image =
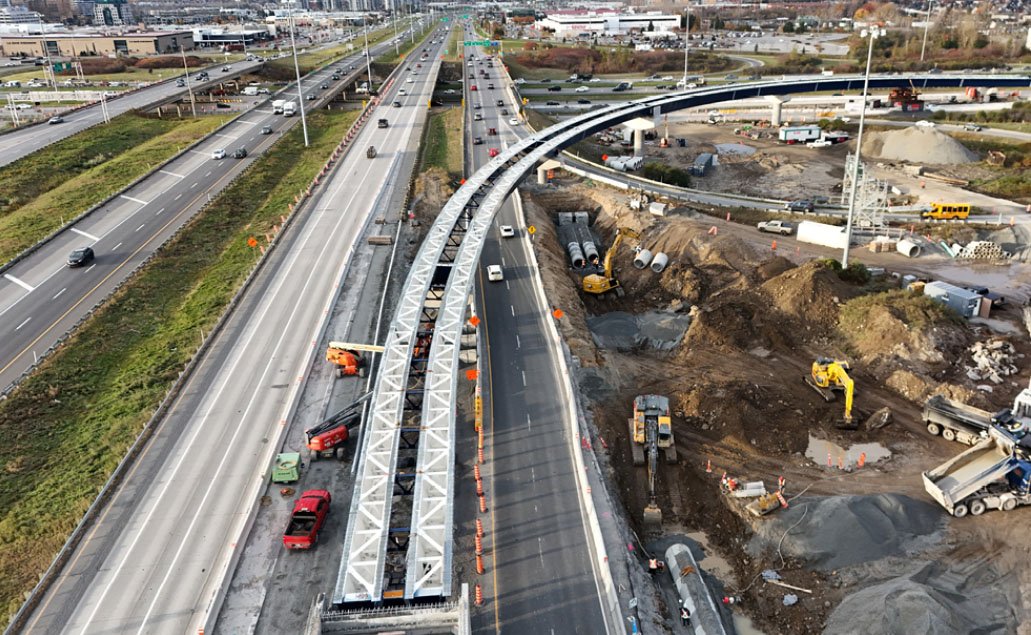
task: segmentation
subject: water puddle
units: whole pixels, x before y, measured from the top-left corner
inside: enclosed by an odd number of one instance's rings
[[[878,443],[860,443],[851,445],[846,449],[828,440],[820,439],[810,435],[808,445],[805,456],[818,465],[834,469],[855,469],[860,463],[869,464],[891,457],[891,451]]]

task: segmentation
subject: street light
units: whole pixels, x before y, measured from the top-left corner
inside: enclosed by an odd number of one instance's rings
[[[304,99],[300,72],[294,32],[294,11],[291,7],[289,15],[290,36],[296,77],[297,89],[304,141],[305,147],[309,147],[309,141],[308,130],[306,124],[306,119]],[[288,0],[291,5],[296,0]]]
[[[920,61],[923,62],[925,58],[925,52],[928,34],[929,27],[931,18],[931,11],[933,0],[928,0],[928,4],[927,15],[925,21],[925,26],[922,46],[921,51]]]
[[[180,43],[180,49],[184,68],[186,83],[190,99],[191,109],[193,117],[196,117],[196,111],[195,100],[190,79],[189,71],[185,54],[185,50],[184,43]]]
[[[688,80],[688,54],[690,43],[690,6],[688,2],[686,6],[685,42],[684,71],[683,81],[685,90],[687,88]]]
[[[363,21],[364,27],[363,32],[364,38],[365,54],[367,65],[367,69],[369,93],[370,96],[372,92],[373,81],[371,71],[371,57],[369,49],[368,34],[368,14],[363,14]]]
[[[878,37],[883,35],[887,32],[878,26],[861,32],[861,38],[869,37],[868,59],[867,59],[862,96],[862,102],[853,169],[846,226],[844,251],[842,261],[842,267],[847,269],[856,199],[860,161],[862,139],[864,128],[866,105],[868,97],[868,90],[874,40]]]

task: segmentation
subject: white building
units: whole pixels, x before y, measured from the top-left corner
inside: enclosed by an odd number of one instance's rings
[[[4,7],[0,8],[0,24],[40,24],[44,19],[40,13],[26,9],[24,6],[13,6],[9,7]]]
[[[554,31],[556,37],[575,37],[583,33],[614,36],[637,32],[669,33],[681,27],[681,16],[655,13],[637,14],[592,14],[550,14],[543,19],[535,22],[535,26],[538,30],[543,29]]]

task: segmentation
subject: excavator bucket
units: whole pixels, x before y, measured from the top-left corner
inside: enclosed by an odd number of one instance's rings
[[[643,521],[646,526],[652,526],[657,527],[661,525],[662,519],[662,514],[661,510],[653,500],[645,506],[643,514]]]

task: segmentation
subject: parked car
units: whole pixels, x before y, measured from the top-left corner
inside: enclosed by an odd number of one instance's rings
[[[304,492],[300,498],[295,503],[288,526],[283,537],[283,544],[288,549],[309,549],[317,543],[319,532],[324,523],[331,504],[331,493],[326,490],[309,490]]]
[[[67,262],[68,267],[72,268],[84,266],[95,259],[95,255],[94,250],[90,247],[83,247],[74,250],[69,254]]]
[[[759,222],[756,226],[760,232],[774,233],[782,235],[789,235],[793,233],[795,229],[794,225],[790,222],[779,220]]]

